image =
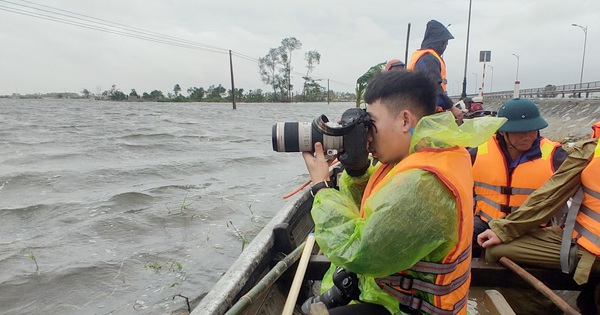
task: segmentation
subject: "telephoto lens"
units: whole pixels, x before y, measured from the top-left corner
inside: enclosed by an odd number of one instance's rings
[[[343,136],[333,136],[324,134],[322,131],[315,127],[315,123],[303,122],[278,122],[272,126],[272,140],[273,150],[279,152],[302,152],[307,151],[314,152],[314,143],[321,142],[323,145],[325,150],[340,150],[343,146]]]

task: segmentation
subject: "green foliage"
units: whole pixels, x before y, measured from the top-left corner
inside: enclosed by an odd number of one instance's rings
[[[313,79],[309,77],[302,77],[305,79],[304,86],[304,92],[303,90],[304,97],[304,101],[308,102],[323,101],[326,97],[326,89],[317,82],[318,80]]]
[[[189,95],[189,99],[192,101],[202,101],[204,97],[205,93],[205,92],[204,88],[200,87],[201,88],[196,87],[192,87],[187,90],[187,91]]]
[[[261,76],[261,79],[264,83],[273,87],[273,93],[275,93],[279,82],[282,80],[277,72],[277,68],[282,65],[281,56],[281,50],[276,48],[271,48],[265,57],[259,58],[259,72]]]
[[[245,100],[244,89],[242,88],[236,88],[235,90],[236,100],[239,101],[243,101]],[[228,94],[227,99],[228,101],[232,101],[232,91],[230,90],[227,91]]]
[[[129,95],[131,97],[135,98],[139,98],[139,96],[136,90],[135,89],[131,89],[131,91]]]
[[[211,102],[220,102],[225,100],[223,96],[226,94],[227,90],[220,84],[217,86],[212,85],[207,89],[206,101]]]
[[[386,62],[382,62],[372,67],[360,77],[357,80],[355,91],[356,93],[356,107],[358,108],[363,102],[364,104],[363,97],[369,81],[378,73],[383,70],[384,66],[385,66]]]
[[[84,98],[89,98],[91,96],[91,92],[89,90],[85,89],[84,88],[81,92],[81,94],[82,94]]]
[[[176,98],[178,96],[182,89],[181,88],[179,84],[175,84],[173,90],[175,94]]]
[[[281,43],[280,51],[282,52],[282,59],[284,68],[282,69],[283,77],[283,82],[281,82],[280,89],[286,88],[287,96],[291,101],[291,93],[292,89],[291,78],[292,65],[291,67],[292,59],[292,51],[302,48],[302,44],[299,40],[294,37],[289,37],[283,39]],[[282,90],[282,95],[284,94],[284,90]]]
[[[256,89],[258,90],[249,90],[245,97],[246,102],[263,102],[266,100],[266,96],[263,93],[261,89]]]
[[[106,92],[105,90],[105,92],[111,100],[118,101],[125,100],[127,99],[127,95],[115,87],[117,86],[113,84],[111,90]]]
[[[165,97],[162,91],[156,90],[152,90],[149,95],[151,100],[156,101],[160,101],[165,99]]]

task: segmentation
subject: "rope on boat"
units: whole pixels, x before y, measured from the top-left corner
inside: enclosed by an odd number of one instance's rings
[[[308,180],[299,187],[287,194],[283,196],[283,199],[286,199],[294,195],[305,188],[306,187],[311,183],[311,180]],[[331,169],[331,167],[340,163],[337,158],[333,159],[334,160],[329,161],[329,166]]]

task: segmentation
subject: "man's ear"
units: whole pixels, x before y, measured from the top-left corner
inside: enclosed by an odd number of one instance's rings
[[[404,110],[400,113],[399,117],[401,121],[402,129],[408,131],[415,125],[415,117],[411,112],[407,110]]]

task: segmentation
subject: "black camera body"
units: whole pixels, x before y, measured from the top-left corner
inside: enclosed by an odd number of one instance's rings
[[[301,309],[304,314],[309,314],[311,304],[320,302],[324,303],[328,310],[336,307],[346,305],[353,300],[358,300],[360,295],[360,290],[358,286],[358,278],[356,274],[348,271],[340,267],[336,267],[332,276],[333,280],[334,286],[319,296],[315,296],[308,299],[303,303]]]

